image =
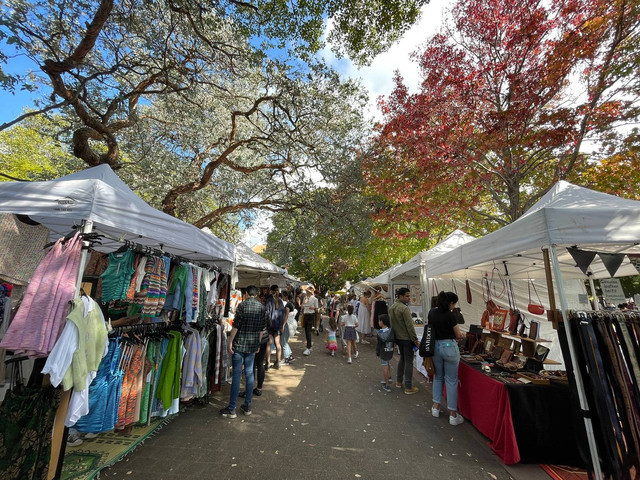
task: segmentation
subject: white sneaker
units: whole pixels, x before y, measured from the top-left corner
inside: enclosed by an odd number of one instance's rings
[[[456,426],[461,424],[464,422],[464,418],[458,413],[456,417],[451,416],[449,417],[449,421],[450,425]]]
[[[82,438],[77,434],[73,433],[74,434],[69,433],[67,439],[67,446],[71,447],[75,447],[81,445],[83,442]]]
[[[354,359],[355,357],[357,360],[359,353],[357,350],[354,355]]]
[[[352,359],[350,356],[347,361],[348,364],[352,364]]]
[[[335,356],[335,351],[332,351],[331,354],[332,357]]]
[[[440,410],[432,407],[431,412],[433,417],[439,417],[440,413]]]
[[[303,351],[303,355],[307,356],[311,354],[311,350],[307,348]]]

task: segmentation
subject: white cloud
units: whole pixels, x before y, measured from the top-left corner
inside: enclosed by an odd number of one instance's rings
[[[267,235],[273,228],[273,223],[271,219],[272,214],[269,212],[258,211],[257,216],[252,226],[244,231],[241,242],[252,248],[256,245],[264,245],[267,241]]]
[[[412,53],[419,50],[428,38],[439,31],[442,21],[443,9],[448,4],[447,0],[432,0],[429,4],[423,7],[421,17],[418,23],[405,33],[401,40],[384,53],[376,57],[370,66],[358,68],[348,59],[337,59],[328,46],[323,52],[324,59],[344,76],[360,79],[362,84],[369,92],[369,102],[368,115],[377,119],[381,118],[376,105],[378,97],[382,95],[386,96],[390,94],[393,89],[393,79],[394,73],[397,69],[403,78],[406,86],[413,92],[417,91],[421,81],[418,69],[417,63],[410,58]],[[328,25],[329,30],[332,25]]]

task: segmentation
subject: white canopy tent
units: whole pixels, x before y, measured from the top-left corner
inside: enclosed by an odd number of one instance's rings
[[[246,287],[250,285],[260,286],[262,284],[266,285],[277,284],[282,287],[288,281],[286,271],[254,252],[251,248],[241,243],[236,246],[235,263],[235,282],[231,282],[237,287]]]
[[[423,265],[428,261],[459,246],[464,245],[476,239],[461,230],[456,229],[432,248],[428,250],[420,252],[405,263],[396,267],[389,272],[389,276],[393,283],[412,283],[419,284]]]
[[[506,261],[511,278],[545,278],[541,248],[557,246],[558,262],[563,278],[586,278],[565,247],[577,246],[581,249],[607,253],[640,253],[640,202],[624,199],[560,181],[519,219],[501,229],[435,258],[428,265],[428,277],[452,276],[465,278],[478,277],[492,270],[493,266]],[[597,256],[590,268],[593,278],[610,278],[609,274],[601,260]],[[636,275],[637,271],[626,257],[616,276]]]
[[[571,325],[567,320],[569,304],[563,282],[568,278],[607,278],[611,276],[598,256],[589,266],[588,275],[584,274],[566,248],[575,247],[585,251],[620,254],[640,254],[640,202],[620,198],[581,187],[562,181],[557,184],[520,218],[507,226],[471,243],[463,245],[436,258],[428,264],[426,274],[430,277],[480,277],[502,263],[508,270],[512,278],[546,277],[543,249],[548,252],[566,329],[569,349],[575,369],[575,349],[572,338]],[[602,478],[598,454],[589,411],[580,374],[576,373],[575,378],[589,443],[592,461],[596,478]],[[638,275],[637,271],[626,256],[615,276]]]
[[[84,223],[89,223],[93,231],[107,236],[94,249],[107,252],[118,249],[124,239],[183,257],[192,261],[215,265],[229,271],[234,260],[235,246],[216,237],[206,234],[196,227],[151,207],[141,199],[106,165],[102,165],[53,180],[33,182],[0,182],[0,212],[25,215],[49,228],[52,242],[64,236]]]

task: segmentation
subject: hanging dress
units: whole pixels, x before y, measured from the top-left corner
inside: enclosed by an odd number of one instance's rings
[[[361,299],[360,304],[357,315],[358,323],[357,331],[361,334],[366,335],[370,334],[371,330],[369,309],[367,308],[368,304],[365,299]]]
[[[69,303],[74,297],[83,241],[77,235],[65,242],[60,238],[37,268],[28,286],[23,300],[13,320],[1,342],[0,346],[17,354],[26,354],[32,357],[45,357],[50,353],[64,327]]]

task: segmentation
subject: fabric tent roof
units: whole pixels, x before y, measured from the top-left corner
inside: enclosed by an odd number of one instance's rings
[[[512,278],[544,278],[541,248],[556,245],[563,278],[586,278],[565,248],[574,246],[584,250],[606,253],[621,253],[640,254],[640,202],[624,199],[560,181],[520,218],[503,228],[432,259],[427,266],[428,277],[450,276],[465,277],[478,277],[498,266],[504,275],[504,261]],[[589,268],[595,278],[610,278],[609,274],[597,255]],[[626,256],[616,276],[634,275],[638,273]]]
[[[285,278],[285,270],[277,266],[268,260],[256,253],[249,247],[245,244],[239,243],[236,247],[236,254],[235,269],[237,273],[237,278],[236,287],[246,287],[252,284],[260,286],[261,280],[270,283],[281,283]]]
[[[406,283],[419,283],[420,279],[420,268],[422,261],[426,262],[461,245],[466,244],[476,239],[461,230],[457,229],[430,249],[425,251],[421,251],[405,263],[396,268],[390,273],[390,277],[393,282]]]
[[[0,182],[0,212],[26,215],[49,228],[51,233],[51,241],[64,236],[85,220],[94,221],[94,231],[118,239],[125,239],[144,245],[162,249],[167,252],[187,258],[192,261],[214,264],[228,268],[234,262],[235,246],[216,237],[207,234],[194,226],[153,208],[141,199],[105,164],[53,180],[33,182]],[[95,248],[102,251],[112,251],[120,247],[122,243],[105,238]]]
[[[403,264],[397,263],[383,272],[377,276],[373,278],[365,280],[369,285],[385,285],[391,283],[392,273]]]

